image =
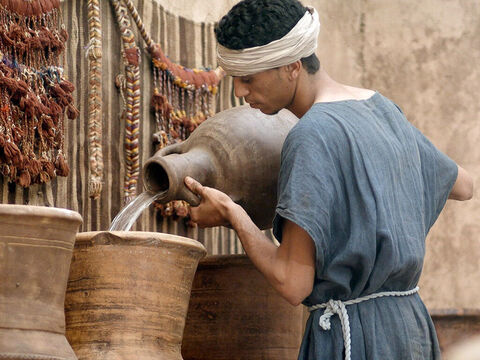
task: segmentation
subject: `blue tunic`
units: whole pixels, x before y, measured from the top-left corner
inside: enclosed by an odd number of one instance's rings
[[[405,291],[417,286],[423,265],[426,235],[442,210],[457,176],[458,166],[439,150],[408,121],[397,106],[379,93],[366,100],[349,100],[314,104],[289,133],[283,146],[278,187],[278,202],[273,227],[274,235],[281,242],[283,219],[288,219],[307,231],[316,245],[316,271],[313,290],[303,303],[308,306],[325,302],[331,299],[344,301],[383,291]],[[407,297],[388,297],[371,300],[347,307],[351,327],[352,360],[377,360],[440,359],[440,352],[433,323],[419,295],[415,294]],[[331,330],[325,331],[319,325],[319,319],[324,310],[315,310],[309,317],[298,359],[342,360],[345,353],[340,319],[336,315],[331,318]]]

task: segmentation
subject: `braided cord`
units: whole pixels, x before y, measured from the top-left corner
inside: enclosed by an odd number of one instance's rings
[[[148,47],[151,47],[154,43],[153,41],[147,32],[143,23],[134,5],[131,0],[123,0],[126,6],[130,12],[132,17],[134,20],[137,26],[139,31]]]
[[[121,32],[122,43],[125,53],[126,67],[125,65],[126,83],[126,96],[125,153],[125,161],[126,169],[124,181],[124,202],[128,204],[136,195],[140,166],[139,159],[139,137],[140,115],[140,100],[141,96],[140,83],[140,70],[139,66],[140,56],[140,51],[136,45],[133,31],[128,16],[128,10],[123,6],[119,0],[111,0]]]
[[[89,84],[90,88],[88,102],[89,152],[90,165],[89,188],[89,196],[93,199],[98,199],[101,193],[103,180],[103,171],[102,134],[102,83],[101,79],[102,75],[102,45],[101,40],[102,32],[101,27],[100,6],[98,0],[88,0],[88,19],[89,43],[87,53],[89,64]]]
[[[383,297],[402,296],[408,296],[418,292],[419,288],[418,286],[413,289],[406,291],[389,291],[376,293],[372,294],[362,297],[350,300],[344,301],[343,302],[346,306],[356,304],[363,302],[367,300]],[[319,304],[308,307],[308,311],[312,311],[323,308],[327,308],[328,302],[326,303]]]

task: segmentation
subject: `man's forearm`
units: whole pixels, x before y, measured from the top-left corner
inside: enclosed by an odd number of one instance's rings
[[[240,240],[245,251],[254,265],[266,278],[269,282],[286,300],[295,305],[299,304],[304,299],[296,296],[296,289],[292,288],[291,282],[289,278],[289,268],[288,259],[279,254],[279,248],[269,239],[265,235],[253,222],[244,209],[235,204],[229,211],[229,215],[230,223],[236,232]]]
[[[263,233],[253,222],[243,208],[235,204],[229,211],[229,217],[230,223],[236,232],[246,253],[254,264],[267,278],[273,285],[277,280],[273,270],[277,264],[275,263],[276,253],[278,247],[269,239]]]
[[[186,177],[184,182],[192,192],[202,197],[199,207],[191,207],[189,212],[191,219],[202,227],[225,225],[231,224],[236,231],[248,256],[257,268],[280,294],[293,305],[297,305],[312,292],[315,270],[315,248],[312,239],[304,230],[294,223],[286,220],[282,228],[283,240],[280,246],[274,245],[253,222],[243,208],[233,202],[229,196],[215,189],[203,186],[194,179]]]

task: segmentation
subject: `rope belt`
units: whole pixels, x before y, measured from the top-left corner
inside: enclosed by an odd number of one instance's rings
[[[345,360],[351,360],[351,340],[349,319],[346,306],[360,303],[369,300],[382,297],[392,297],[409,296],[418,292],[419,287],[415,288],[407,291],[389,291],[376,293],[366,296],[346,301],[336,300],[330,300],[325,303],[315,305],[308,307],[308,311],[311,312],[320,309],[325,309],[324,314],[320,317],[319,322],[320,327],[324,330],[330,330],[331,326],[330,319],[333,315],[338,314],[342,326],[345,354]]]

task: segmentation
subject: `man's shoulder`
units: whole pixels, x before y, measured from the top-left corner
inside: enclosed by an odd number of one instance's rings
[[[345,128],[340,121],[330,114],[322,110],[318,110],[306,115],[299,120],[289,133],[283,145],[291,150],[295,149],[300,152],[311,151],[315,149],[325,149],[334,147],[343,146],[348,142],[348,136],[345,131]]]
[[[329,136],[330,133],[337,134],[338,132],[342,132],[341,118],[333,111],[329,111],[328,108],[314,104],[297,123],[293,128],[292,131],[298,134],[314,136]]]

